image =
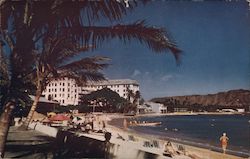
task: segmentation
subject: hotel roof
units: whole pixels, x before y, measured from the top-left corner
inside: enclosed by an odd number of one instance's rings
[[[139,84],[136,80],[126,79],[119,79],[115,80],[107,80],[99,82],[88,82],[87,86],[88,85],[117,85],[128,84],[139,85]]]

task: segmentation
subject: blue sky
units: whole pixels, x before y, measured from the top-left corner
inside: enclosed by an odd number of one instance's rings
[[[121,42],[117,40],[109,41],[93,53],[106,56],[112,59],[112,65],[104,71],[108,79],[115,79],[128,78],[137,80],[140,84],[140,90],[144,99],[150,99],[154,97],[197,94],[205,94],[234,89],[250,89],[250,11],[245,1],[231,2],[214,1],[204,2],[193,2],[183,1],[179,2],[173,1],[159,1],[153,1],[145,6],[138,7],[126,16],[120,23],[131,23],[137,20],[145,19],[148,25],[163,27],[173,36],[178,45],[183,51],[181,58],[181,64],[177,66],[174,58],[170,53],[156,54],[145,46],[135,41],[125,45]]]

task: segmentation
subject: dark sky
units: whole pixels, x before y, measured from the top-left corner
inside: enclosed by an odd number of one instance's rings
[[[105,44],[94,53],[97,54],[112,57],[112,66],[105,70],[106,77],[110,79],[115,79],[128,78],[137,80],[140,84],[140,91],[145,99],[162,96],[184,95],[213,93],[233,89],[250,89],[250,11],[248,5],[245,1],[230,2],[216,1],[195,2],[181,1],[166,1],[156,0],[146,5],[135,8],[134,11],[127,15],[120,23],[132,23],[138,20],[145,19],[148,25],[159,27],[164,27],[172,36],[183,51],[181,59],[181,64],[177,66],[174,58],[170,53],[156,54],[145,46],[136,41],[132,41],[126,45],[117,40],[112,40]]]

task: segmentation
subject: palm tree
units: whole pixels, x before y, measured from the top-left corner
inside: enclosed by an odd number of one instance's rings
[[[0,11],[2,29],[6,29],[10,24],[14,24],[14,31],[22,29],[22,33],[25,34],[24,38],[33,37],[27,41],[33,41],[36,47],[39,41],[39,45],[43,45],[43,40],[50,36],[51,33],[57,33],[57,35],[68,34],[80,45],[88,46],[91,45],[95,47],[104,42],[102,41],[118,38],[126,43],[134,39],[138,40],[141,43],[145,44],[156,52],[165,52],[170,50],[177,60],[181,52],[165,30],[162,28],[152,27],[148,26],[144,20],[139,20],[130,24],[124,24],[114,23],[122,19],[122,15],[126,15],[127,11],[132,9],[140,2],[134,1],[130,1],[129,8],[126,7],[126,3],[121,3],[116,0],[96,1],[91,1],[87,0],[71,2],[59,0],[32,1],[28,0],[22,2],[2,0],[0,4],[1,13]],[[106,26],[97,25],[100,19],[112,22],[114,25]],[[9,23],[15,21],[15,23]],[[141,1],[146,2],[147,0]]]
[[[140,91],[136,91],[134,94],[134,98],[133,103],[134,104],[138,105],[139,104],[139,100],[141,97]]]
[[[41,53],[37,53],[36,65],[35,74],[34,76],[36,80],[36,95],[34,101],[32,105],[29,113],[21,129],[27,129],[30,122],[35,111],[40,97],[42,93],[46,87],[51,81],[64,78],[68,78],[75,79],[78,85],[84,85],[88,80],[95,81],[103,80],[105,79],[102,73],[98,72],[109,65],[105,63],[108,59],[104,57],[99,56],[91,57],[85,57],[76,60],[76,56],[88,50],[88,48],[78,48],[77,44],[73,43],[72,39],[66,37],[60,38],[50,38],[44,43],[44,47]]]
[[[17,64],[24,59],[23,58],[14,56],[5,56],[4,50],[2,45],[1,44],[0,53],[0,97],[1,103],[0,101],[1,108],[0,115],[1,113],[0,122],[0,132],[1,130],[0,139],[0,157],[4,156],[5,143],[7,136],[9,128],[9,124],[11,120],[12,116],[12,113],[16,105],[20,104],[21,103],[27,103],[29,100],[28,94],[30,93],[29,88],[32,88],[33,86],[28,77],[22,77],[21,73],[25,73],[26,72],[21,72],[14,68],[18,68]],[[27,67],[24,64],[23,67]]]
[[[129,88],[128,86],[126,91],[127,93],[127,99],[129,103],[128,102],[128,106],[129,108],[127,109],[136,110],[137,108],[138,103],[139,105],[139,100],[141,97],[141,95],[139,91],[134,92],[133,90],[129,89]]]
[[[129,89],[129,88],[128,86],[126,90],[127,94],[127,99],[128,101],[133,103],[134,95],[134,94],[133,90]]]
[[[124,24],[114,23],[121,19],[127,12],[128,10],[132,10],[139,2],[135,1],[130,1],[127,3],[123,3],[123,1],[112,0],[100,1],[91,1],[87,0],[70,2],[68,1],[56,0],[30,1],[32,0],[18,1],[1,0],[0,3],[0,38],[5,43],[10,55],[13,59],[22,59],[20,60],[16,60],[11,70],[11,76],[21,80],[28,77],[32,72],[32,70],[43,71],[44,68],[47,68],[35,60],[43,58],[33,56],[38,52],[44,52],[44,45],[48,44],[48,39],[52,38],[61,38],[65,35],[77,44],[77,48],[82,48],[90,46],[94,49],[104,42],[117,37],[126,43],[134,39],[139,41],[140,43],[145,44],[155,52],[164,52],[170,50],[177,60],[181,51],[180,51],[164,29],[160,28],[152,27],[146,25],[145,21],[139,21],[129,24]],[[107,26],[100,26],[96,24],[101,20],[100,19],[110,22],[115,25]],[[38,89],[44,85],[36,83]],[[10,83],[15,83],[15,80],[10,80]],[[0,133],[6,136],[6,130],[4,133]],[[0,151],[3,155],[3,151],[1,148]],[[13,88],[14,87],[8,87],[8,89]],[[5,103],[5,108],[8,108]],[[146,2],[147,0],[141,1]]]

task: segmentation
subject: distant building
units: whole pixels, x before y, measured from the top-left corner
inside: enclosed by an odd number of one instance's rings
[[[135,80],[128,79],[112,80],[108,80],[100,82],[90,82],[86,84],[86,86],[81,87],[76,84],[75,80],[67,78],[64,78],[64,79],[52,81],[50,82],[43,93],[45,97],[45,98],[50,100],[52,99],[57,101],[62,105],[77,105],[79,104],[79,100],[80,94],[87,94],[97,90],[99,90],[103,88],[108,88],[118,93],[121,97],[126,98],[128,98],[128,90],[132,90],[134,93],[139,90],[139,83]]]
[[[151,107],[152,112],[160,114],[161,113],[167,113],[167,106],[162,105],[164,104],[159,103],[149,102],[145,102],[145,105],[149,105],[147,106]]]
[[[142,104],[144,105],[138,105],[137,108],[137,113],[139,114],[152,113],[152,108],[148,105]]]
[[[178,108],[174,108],[174,112],[188,112],[188,108],[186,107],[176,107]]]
[[[238,111],[236,112],[243,113],[245,112],[245,109],[235,109]]]

